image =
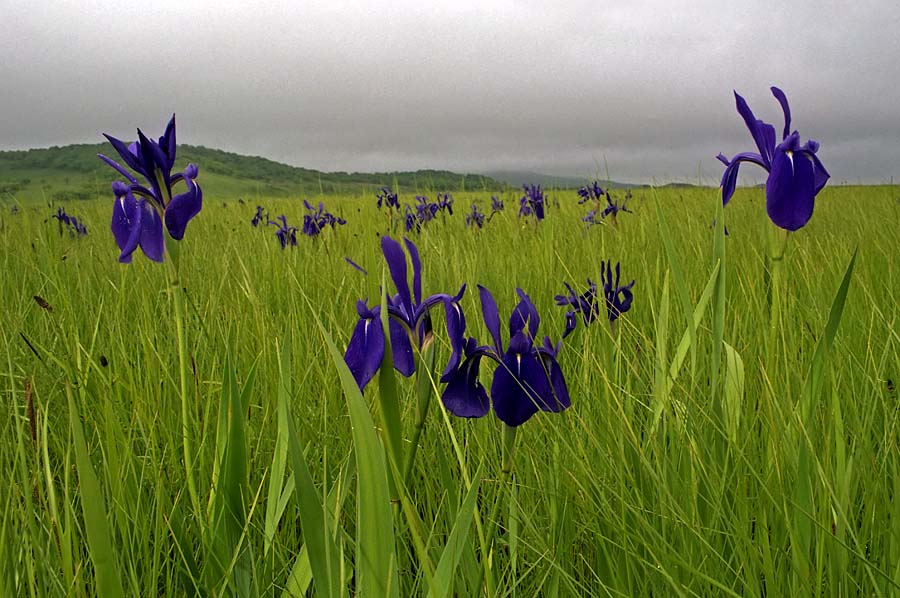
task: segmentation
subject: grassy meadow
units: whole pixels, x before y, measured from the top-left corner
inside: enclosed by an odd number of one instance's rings
[[[604,318],[567,336],[559,357],[573,405],[561,413],[539,413],[517,430],[512,474],[502,472],[504,431],[493,413],[477,421],[453,418],[440,404],[437,376],[376,376],[360,400],[347,389],[328,341],[342,354],[357,321],[356,300],[377,303],[386,275],[378,237],[391,231],[373,196],[309,195],[348,223],[282,251],[271,227],[249,225],[257,204],[299,226],[305,211],[300,199],[256,198],[243,205],[210,194],[179,245],[178,284],[169,285],[169,270],[135,251],[133,264],[122,266],[109,226],[112,199],[24,204],[16,214],[0,205],[0,394],[9,414],[0,427],[0,587],[3,596],[382,596],[888,596],[900,594],[900,324],[900,204],[896,187],[825,187],[809,225],[789,237],[782,261],[768,257],[782,241],[766,215],[763,189],[740,189],[724,212],[729,237],[713,228],[720,191],[707,188],[638,189],[616,225],[584,226],[575,191],[548,191],[552,204],[540,225],[517,219],[519,191],[504,192],[506,209],[477,231],[464,226],[473,199],[489,214],[490,193],[455,192],[454,216],[440,216],[412,238],[421,253],[425,295],[468,287],[462,303],[471,336],[487,341],[475,284],[488,287],[499,303],[503,333],[519,287],[532,297],[541,314],[539,335],[561,338],[565,310],[553,302],[568,281],[580,293],[607,259],[621,263],[622,285],[635,278],[633,307],[611,329]],[[432,397],[409,482],[404,484],[390,453],[391,411],[398,410],[404,451],[410,446],[419,400]],[[59,205],[87,224],[89,235],[73,238],[49,218]],[[450,354],[442,313],[434,312],[436,372],[441,372]],[[181,368],[175,315],[177,302],[183,303],[185,367]],[[489,386],[491,367],[484,361],[481,379]],[[367,270],[368,277],[346,264],[346,256]]]

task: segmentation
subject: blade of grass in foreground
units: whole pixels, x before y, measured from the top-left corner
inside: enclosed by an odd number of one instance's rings
[[[66,383],[66,393],[69,410],[69,417],[74,441],[80,494],[89,554],[93,564],[96,583],[96,595],[113,598],[124,596],[120,573],[117,566],[111,542],[111,532],[108,525],[105,503],[98,480],[91,463],[76,405],[73,399],[70,385]]]
[[[358,488],[358,526],[356,569],[358,591],[361,596],[399,596],[396,552],[385,451],[375,430],[375,426],[367,405],[354,378],[328,332],[310,303],[310,310],[322,334],[339,375],[351,420],[353,444],[357,462]]]
[[[330,533],[330,517],[326,506],[322,504],[318,490],[316,489],[302,451],[288,404],[288,394],[282,391],[290,384],[283,379],[290,376],[290,371],[282,366],[290,363],[286,356],[290,350],[290,345],[286,340],[281,353],[281,379],[278,397],[278,435],[285,434],[294,472],[295,492],[298,499],[298,507],[303,533],[304,545],[309,556],[309,564],[318,595],[328,597],[346,596],[346,591],[341,576],[341,559],[339,550]]]
[[[474,514],[481,478],[481,470],[479,469],[476,474],[458,512],[457,517],[440,559],[434,575],[433,583],[431,587],[430,596],[437,598],[448,596],[450,593],[455,572],[467,542]]]

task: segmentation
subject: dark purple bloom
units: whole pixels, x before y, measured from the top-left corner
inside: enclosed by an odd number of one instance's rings
[[[569,335],[576,327],[576,314],[580,313],[586,325],[590,325],[600,314],[600,306],[597,301],[597,286],[592,280],[587,279],[588,289],[584,292],[578,295],[568,283],[563,282],[567,291],[567,295],[557,295],[555,298],[557,305],[570,307],[566,314],[566,326],[563,338]],[[607,318],[611,324],[623,313],[627,312],[631,307],[633,300],[632,288],[636,282],[633,280],[625,286],[620,286],[620,264],[616,263],[614,279],[610,260],[601,263],[601,281],[603,285],[603,296],[607,311]]]
[[[400,205],[398,195],[389,188],[385,186],[380,189],[380,190],[377,196],[377,206],[380,210],[384,207],[390,209],[399,209]]]
[[[596,210],[590,210],[581,220],[586,223],[586,228],[592,225],[599,224],[601,223],[596,219]]]
[[[520,199],[520,204],[519,217],[526,216],[534,216],[537,221],[544,220],[545,214],[545,206],[546,202],[543,191],[540,185],[528,184],[523,185],[524,194]]]
[[[484,214],[479,211],[476,203],[473,203],[471,212],[466,215],[466,226],[468,227],[473,226],[481,229],[484,225],[485,218]]]
[[[59,234],[63,235],[63,225],[65,225],[71,236],[79,235],[80,236],[89,234],[88,233],[86,226],[75,217],[67,214],[64,209],[60,207],[57,209],[57,213],[52,215],[51,217],[59,221]]]
[[[297,245],[296,235],[297,231],[297,227],[288,225],[284,214],[276,218],[276,220],[280,221],[281,225],[277,222],[269,220],[266,225],[273,225],[279,227],[276,231],[275,234],[283,250],[289,245],[293,247]]]
[[[265,221],[268,222],[269,218],[269,213],[263,214],[264,210],[262,206],[256,206],[256,212],[251,221],[251,226],[257,227],[261,223]]]
[[[635,283],[635,279],[625,286],[619,286],[620,278],[620,265],[617,261],[615,268],[615,279],[613,276],[611,265],[611,259],[605,263],[605,270],[603,264],[601,264],[601,277],[608,315],[608,319],[612,323],[623,313],[627,312],[631,307],[633,300],[633,294],[631,290]]]
[[[496,196],[491,196],[492,207],[491,205],[492,212],[491,216],[495,213],[504,211],[504,202]]]
[[[56,214],[52,215],[52,217],[58,220],[61,224],[70,225],[70,218],[63,208],[59,207]]]
[[[121,251],[118,261],[129,264],[133,250],[140,246],[148,257],[155,261],[162,261],[164,251],[163,222],[170,237],[176,240],[182,240],[188,222],[202,209],[202,192],[195,180],[199,170],[191,163],[183,172],[172,174],[176,155],[175,118],[174,114],[163,135],[156,141],[148,138],[138,129],[138,140],[129,145],[109,135],[105,135],[126,165],[145,179],[146,184],[142,184],[132,173],[118,163],[103,154],[98,154],[99,158],[113,168],[126,179],[127,183],[116,181],[112,186],[116,198],[111,223],[112,232]],[[173,195],[173,186],[179,182],[184,182],[187,188],[185,192]]]
[[[756,144],[759,153],[749,152],[739,153],[730,160],[720,153],[717,157],[726,167],[721,181],[723,204],[727,205],[734,192],[740,163],[749,162],[759,165],[769,173],[766,185],[766,204],[769,217],[778,226],[792,232],[804,226],[809,220],[813,212],[815,196],[824,186],[830,176],[816,155],[820,143],[810,140],[801,146],[798,131],[790,133],[791,115],[785,94],[778,87],[772,87],[771,91],[782,107],[785,121],[781,143],[776,144],[776,131],[774,126],[756,118],[742,96],[734,92],[738,112],[743,118]]]
[[[432,341],[432,329],[430,310],[440,304],[444,307],[446,322],[452,353],[444,373],[446,375],[457,368],[464,349],[465,318],[459,302],[465,292],[466,284],[462,286],[455,296],[439,293],[422,299],[422,267],[417,247],[408,239],[404,239],[412,267],[412,293],[409,285],[406,253],[399,242],[385,235],[381,239],[382,250],[397,292],[395,296],[388,296],[387,304],[394,368],[404,376],[411,376],[415,370],[413,346],[420,349],[427,343]],[[384,355],[384,334],[380,320],[381,308],[379,304],[369,309],[365,300],[356,302],[360,319],[350,339],[345,355],[345,361],[362,391],[377,371]]]
[[[416,206],[417,217],[420,223],[424,224],[431,221],[437,214],[440,209],[439,204],[430,202],[428,198],[424,196],[416,196],[415,199],[417,203]]]
[[[303,234],[312,237],[317,236],[327,225],[333,228],[337,225],[343,225],[347,223],[343,218],[337,217],[329,212],[324,211],[323,203],[319,201],[318,209],[314,208],[304,199],[304,205],[308,211],[304,218],[302,229]]]
[[[590,201],[599,202],[600,198],[606,195],[606,193],[600,186],[598,181],[593,181],[592,183],[581,188],[577,192],[581,198],[578,203],[580,205]]]
[[[454,199],[450,193],[438,193],[437,202],[438,210],[442,210],[447,211],[449,215],[453,214],[452,204],[454,203]]]
[[[487,289],[478,285],[484,321],[493,340],[492,344],[479,346],[474,338],[469,338],[464,347],[465,358],[457,368],[444,374],[440,380],[448,385],[442,394],[443,405],[456,416],[471,418],[485,416],[490,408],[487,393],[479,378],[480,359],[487,357],[498,364],[492,381],[490,395],[495,414],[506,426],[519,427],[539,411],[559,412],[569,407],[571,402],[565,380],[557,359],[561,344],[554,346],[546,335],[540,345],[536,340],[540,319],[536,307],[521,289],[517,289],[520,301],[511,314],[509,322],[510,337],[508,347],[504,350],[501,337],[499,312],[494,298]]]
[[[406,232],[412,232],[414,229],[416,233],[420,232],[421,224],[416,212],[408,205],[406,207],[404,223]]]

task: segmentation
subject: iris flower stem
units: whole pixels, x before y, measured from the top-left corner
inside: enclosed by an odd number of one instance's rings
[[[433,342],[429,342],[423,348],[416,371],[417,379],[417,402],[416,419],[411,439],[411,443],[404,463],[403,476],[405,486],[409,487],[411,477],[418,448],[427,417],[433,392],[432,385],[432,376],[435,358]]]
[[[494,536],[497,526],[497,520],[501,503],[511,477],[514,459],[515,447],[515,440],[517,428],[503,425],[502,448],[502,463],[501,474],[498,480],[498,492],[496,496],[489,516],[486,521],[488,554],[483,554],[483,572],[485,580],[487,596],[491,597],[495,596],[494,580],[492,572]],[[510,501],[512,497],[510,492]]]
[[[779,229],[773,233],[771,244],[771,250],[768,256],[768,282],[769,286],[767,294],[769,299],[769,327],[766,347],[771,358],[776,354],[776,345],[778,338],[778,331],[781,326],[782,291],[781,286],[783,262],[790,234],[786,231]]]
[[[177,260],[178,251],[176,242],[166,233],[166,241],[168,257],[167,263],[168,285],[168,293],[174,304],[176,331],[179,361],[179,373],[181,404],[182,432],[182,442],[184,458],[185,475],[190,499],[195,512],[198,516],[202,513],[194,477],[193,466],[193,450],[191,440],[191,422],[189,400],[187,385],[188,380],[187,369],[187,357],[185,337],[184,316],[185,312],[183,298],[180,288],[180,281]]]

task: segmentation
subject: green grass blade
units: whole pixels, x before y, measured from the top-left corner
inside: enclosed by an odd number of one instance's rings
[[[714,259],[718,265],[718,271],[713,302],[713,333],[712,356],[710,364],[710,393],[714,400],[718,390],[718,381],[724,340],[725,322],[726,276],[725,226],[724,207],[717,193],[716,198],[716,220],[714,244]]]
[[[323,336],[340,378],[350,415],[354,451],[357,461],[358,489],[358,526],[356,570],[358,580],[357,587],[361,596],[399,596],[396,552],[389,485],[385,452],[375,430],[374,422],[360,390],[330,335],[310,305],[311,310]]]
[[[339,550],[330,533],[331,523],[329,513],[321,501],[319,492],[315,486],[301,449],[286,397],[280,392],[278,409],[279,415],[287,422],[278,425],[287,428],[289,453],[294,471],[295,493],[299,502],[298,507],[303,533],[304,542],[309,554],[310,568],[315,582],[318,595],[328,597],[335,597],[347,595],[341,577],[341,559]]]
[[[456,570],[468,541],[481,480],[481,470],[479,469],[474,476],[470,487],[457,514],[454,524],[435,571],[430,596],[437,598],[448,596],[453,586],[453,582]]]
[[[681,264],[669,234],[668,228],[657,191],[652,187],[655,208],[658,216],[660,235],[674,280],[675,287],[685,316],[691,354],[691,376],[693,377],[696,367],[696,325],[692,316],[694,309],[690,299],[690,293]]]
[[[284,341],[280,352],[278,397],[276,410],[277,416],[276,422],[277,432],[274,454],[270,471],[269,484],[266,504],[265,523],[264,555],[268,555],[282,511],[279,509],[287,460],[288,442],[287,415],[283,411],[292,395],[291,375],[291,340],[289,336]]]
[[[667,359],[669,306],[669,275],[667,270],[665,274],[656,326],[656,355],[653,412],[653,419],[651,429],[651,436],[655,434],[658,425],[668,404]]]
[[[95,595],[113,598],[124,596],[121,578],[111,540],[111,531],[108,524],[105,502],[98,480],[91,463],[81,423],[69,384],[65,384],[69,411],[69,417],[75,448],[76,464],[79,481],[79,489],[89,552],[93,565],[96,584]]]
[[[724,416],[727,435],[732,444],[737,444],[741,413],[741,409],[744,395],[744,364],[740,355],[729,343],[724,343],[726,358],[726,370],[723,412]]]

